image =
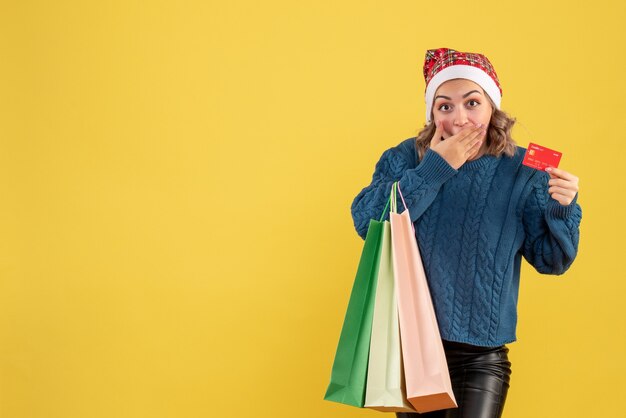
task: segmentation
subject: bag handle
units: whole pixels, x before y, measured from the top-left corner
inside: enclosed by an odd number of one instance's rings
[[[393,184],[396,186],[397,190],[400,195],[402,202],[406,211],[408,211],[408,206],[407,206],[402,193],[400,187],[399,181]],[[411,228],[413,232],[413,236],[414,235],[416,234],[414,222],[411,222]],[[395,191],[394,189],[394,193],[395,195]],[[396,209],[397,211],[397,206]]]
[[[400,187],[399,181],[392,183],[391,194],[390,193],[391,208],[391,212],[398,213],[397,200],[397,194],[399,193],[403,204],[405,209],[408,210],[408,208],[405,201],[402,193]]]
[[[397,190],[397,182],[394,182],[392,185],[393,201],[394,205],[393,206],[393,211],[394,213],[398,213],[398,209]]]
[[[389,198],[387,201],[385,208],[384,208],[380,218],[380,221],[378,222],[383,222],[384,217],[387,209],[390,205],[392,199],[391,198],[391,194]]]
[[[400,188],[400,183],[398,182],[400,181],[396,182],[398,192],[400,195],[402,202],[404,206],[405,210],[408,210],[408,206],[407,206]]]
[[[387,208],[391,205],[390,212],[398,213],[397,204],[397,194],[399,193],[404,206],[405,210],[409,210],[407,206],[402,193],[400,187],[399,181],[397,181],[392,184],[390,195],[385,207],[382,213],[380,218],[380,222],[382,222],[384,218]]]

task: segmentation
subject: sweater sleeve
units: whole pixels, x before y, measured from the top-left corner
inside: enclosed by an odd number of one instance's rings
[[[424,155],[423,159],[416,167],[410,156],[403,152],[401,146],[388,149],[384,152],[376,165],[371,183],[356,196],[351,206],[351,211],[355,228],[360,237],[365,239],[370,220],[380,218],[390,194],[392,185],[395,181],[399,181],[401,191],[407,204],[412,221],[415,222],[431,204],[443,183],[456,174],[457,170],[452,167],[437,153],[429,149]]]
[[[538,172],[538,178],[525,204],[523,214],[523,224],[526,235],[523,246],[523,256],[539,273],[559,275],[567,271],[576,257],[579,243],[579,228],[582,217],[582,208],[577,204],[578,193],[574,198],[572,202],[566,206],[551,198],[548,192],[548,184],[549,176],[543,172]]]

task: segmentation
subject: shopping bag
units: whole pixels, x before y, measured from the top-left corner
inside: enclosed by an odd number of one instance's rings
[[[400,331],[407,397],[409,401],[419,413],[457,407],[451,384],[448,367],[428,286],[418,247],[414,228],[407,208],[397,182],[393,188],[397,187],[405,209],[401,214],[397,213],[397,203],[394,193],[391,205],[390,217],[394,274],[396,281],[396,289],[400,327]]]
[[[375,293],[378,273],[383,227],[382,221],[371,219],[368,229],[342,328],[340,337],[334,360],[330,381],[324,399],[358,407],[364,406],[368,361]]]
[[[365,400],[365,407],[381,411],[406,412],[415,412],[415,410],[407,400],[402,369],[402,362],[399,323],[395,289],[392,254],[391,229],[389,221],[384,221],[383,225],[380,257],[373,316]]]

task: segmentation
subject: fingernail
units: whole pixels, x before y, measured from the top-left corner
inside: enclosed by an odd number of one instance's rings
[[[549,172],[553,171],[552,170],[552,167],[547,167],[545,170]]]

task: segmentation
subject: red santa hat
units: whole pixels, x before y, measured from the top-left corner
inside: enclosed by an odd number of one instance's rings
[[[493,101],[499,110],[500,107],[502,92],[497,75],[490,62],[484,55],[476,53],[466,52],[460,52],[447,48],[441,48],[437,49],[430,49],[426,53],[423,71],[426,84],[425,94],[426,112],[426,120],[431,123],[431,115],[434,98],[435,93],[440,85],[449,80],[460,78],[471,80],[481,86]]]

